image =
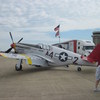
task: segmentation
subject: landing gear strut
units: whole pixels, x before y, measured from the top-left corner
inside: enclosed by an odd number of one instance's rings
[[[17,64],[15,66],[15,70],[18,71],[22,70],[22,60],[23,59],[19,60]]]
[[[22,70],[22,65],[18,66],[16,63],[15,68],[15,70],[18,71]]]

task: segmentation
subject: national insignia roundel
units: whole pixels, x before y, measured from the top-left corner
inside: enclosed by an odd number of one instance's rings
[[[59,55],[59,60],[63,62],[67,61],[68,57],[68,54],[64,52],[61,52]]]

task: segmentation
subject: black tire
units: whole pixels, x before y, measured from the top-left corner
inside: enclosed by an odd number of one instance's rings
[[[35,65],[35,67],[42,67],[39,65]]]
[[[78,66],[77,71],[81,71],[81,68],[79,67]]]
[[[18,71],[22,70],[22,66],[21,64],[19,69],[16,63],[15,67],[15,70]]]
[[[67,69],[69,66],[70,65],[66,65]]]

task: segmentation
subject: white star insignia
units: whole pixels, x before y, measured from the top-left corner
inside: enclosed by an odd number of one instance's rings
[[[62,56],[61,54],[61,60],[65,60],[66,56],[64,52]]]

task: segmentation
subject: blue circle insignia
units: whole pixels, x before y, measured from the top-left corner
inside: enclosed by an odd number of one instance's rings
[[[59,55],[59,60],[63,62],[67,61],[68,57],[68,54],[64,52],[61,52]]]

